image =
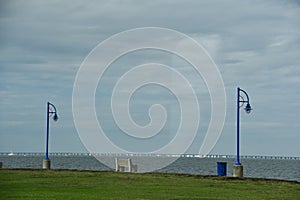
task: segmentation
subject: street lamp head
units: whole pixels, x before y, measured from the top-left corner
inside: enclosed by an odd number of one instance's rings
[[[248,102],[245,108],[244,108],[247,114],[251,114],[250,113],[252,109],[249,103]]]
[[[55,113],[53,117],[53,120],[56,121],[58,120],[58,117],[56,113]]]

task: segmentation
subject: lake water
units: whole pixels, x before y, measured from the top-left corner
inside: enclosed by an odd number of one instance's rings
[[[286,180],[291,180],[300,181],[300,159],[259,159],[248,158],[240,160],[244,168],[244,177],[263,178],[272,178]],[[205,158],[183,157],[178,159],[170,165],[160,169],[156,170],[157,172],[178,173],[210,175],[217,175],[217,162],[227,162],[227,176],[232,176],[233,170],[233,166],[236,161],[232,158]],[[51,161],[51,169],[66,169],[89,170],[97,170],[101,171],[114,170],[114,162],[115,157],[110,156],[102,157],[101,160],[105,160],[105,162],[108,166],[104,165],[92,156],[85,155],[83,156],[70,156],[54,155],[50,157]],[[5,155],[0,155],[0,160],[3,164],[3,168],[42,168],[42,163],[44,156],[40,155],[15,155],[11,156]],[[164,157],[131,157],[133,163],[138,165],[138,172],[150,171],[146,167],[156,162],[158,163],[164,161],[163,159],[169,159]]]

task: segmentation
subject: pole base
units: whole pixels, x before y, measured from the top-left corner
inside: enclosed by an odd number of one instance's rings
[[[45,169],[49,170],[50,168],[51,163],[49,159],[47,160],[44,159],[43,162],[43,169]]]
[[[233,168],[233,177],[235,177],[242,178],[243,176],[243,166],[241,165],[234,165]]]

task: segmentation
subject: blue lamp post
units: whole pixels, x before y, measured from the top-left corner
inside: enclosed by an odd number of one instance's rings
[[[50,169],[50,160],[48,156],[48,152],[49,136],[49,117],[52,117],[53,115],[53,120],[56,121],[58,120],[58,116],[57,114],[56,107],[54,105],[49,102],[47,102],[47,117],[46,134],[46,148],[45,157],[43,161],[43,169]]]
[[[250,113],[252,109],[250,105],[249,96],[246,92],[238,87],[237,90],[237,129],[236,144],[237,142],[236,149],[236,154],[237,152],[236,159],[236,163],[235,161],[233,176],[236,177],[243,177],[243,167],[240,162],[240,135],[239,131],[240,117],[240,107],[241,107],[246,103],[247,103],[244,109],[248,115]],[[241,94],[242,92],[246,97],[246,101],[244,98]]]

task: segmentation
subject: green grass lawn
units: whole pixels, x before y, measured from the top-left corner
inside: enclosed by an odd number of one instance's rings
[[[39,170],[12,170],[2,169],[0,172],[0,199],[76,199],[300,199],[300,183],[283,181],[255,179],[240,179],[191,175],[182,175],[151,173],[141,174],[106,172],[77,171]]]

